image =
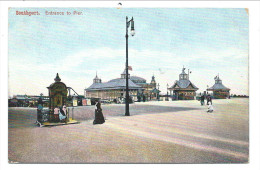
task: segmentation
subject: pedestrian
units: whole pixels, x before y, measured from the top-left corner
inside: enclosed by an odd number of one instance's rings
[[[40,123],[41,121],[42,123],[42,114],[43,106],[43,102],[41,98],[41,96],[38,100],[37,113],[37,119],[35,123],[36,124]]]
[[[146,100],[146,98],[144,94],[143,96],[143,102],[147,101]]]
[[[209,96],[209,101],[211,104],[212,106],[212,98],[213,97]]]
[[[138,98],[138,102],[142,101],[141,100],[141,96],[139,95],[136,97]]]
[[[205,96],[203,95],[201,95],[200,102],[201,100],[201,105],[204,105]]]
[[[213,108],[212,104],[209,104],[207,112],[208,112],[212,113],[214,109]]]
[[[95,108],[96,106],[95,111],[95,121],[94,119],[93,124],[103,124],[105,121],[102,111],[101,105],[100,101],[96,101]]]
[[[212,106],[212,98],[209,94],[207,97],[207,105],[209,105],[209,101],[210,102]]]

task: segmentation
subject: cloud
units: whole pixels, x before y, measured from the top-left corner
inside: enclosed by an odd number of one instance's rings
[[[192,73],[190,77],[194,84],[202,90],[206,88],[206,86],[214,83],[213,77],[218,73],[226,79],[222,80],[231,88],[236,89],[236,93],[246,93],[248,77],[247,78],[248,68],[247,63],[241,61],[247,61],[247,53],[238,49],[232,48],[226,48],[228,49],[221,50],[207,49],[195,51],[186,56],[182,56],[178,51],[148,50],[148,49],[143,50],[129,49],[129,64],[134,68],[129,74],[144,77],[149,83],[153,74],[156,76],[157,82],[161,84],[162,91],[166,93],[166,84],[172,85],[176,79],[177,80],[183,66],[190,69]],[[97,71],[103,82],[114,78],[118,78],[123,71],[125,66],[125,49],[115,49],[104,47],[105,48],[86,49],[75,53],[75,54],[66,56],[58,62],[43,62],[39,63],[31,57],[33,59],[24,61],[21,59],[15,60],[11,59],[9,62],[10,90],[13,93],[29,93],[31,88],[38,89],[37,94],[42,92],[42,88],[46,88],[51,83],[52,83],[56,73],[59,73],[63,81],[81,94],[83,94],[83,89],[91,85],[96,72]],[[239,83],[240,79],[244,82],[243,87],[239,87]],[[40,85],[36,82],[46,83],[44,85]],[[229,83],[230,79],[234,79],[233,83]],[[29,88],[17,88],[17,86],[27,87]],[[164,74],[159,71],[159,69],[163,70]],[[31,81],[34,83],[29,83]]]

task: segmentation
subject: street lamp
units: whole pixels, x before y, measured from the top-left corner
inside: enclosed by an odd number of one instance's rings
[[[128,29],[130,25],[131,22],[131,35],[133,36],[135,35],[134,24],[133,16],[132,19],[128,21],[128,17],[126,15],[126,36],[125,34],[126,40],[126,93],[125,108],[125,116],[130,116],[129,109],[129,94],[128,79]]]

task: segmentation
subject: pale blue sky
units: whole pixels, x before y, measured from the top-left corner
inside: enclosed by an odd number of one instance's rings
[[[10,95],[19,94],[38,94],[43,93],[47,96],[47,87],[52,83],[57,71],[65,84],[75,89],[78,93],[83,94],[83,89],[91,85],[96,72],[105,81],[119,77],[124,68],[125,60],[125,17],[134,17],[136,34],[134,37],[129,37],[129,64],[134,68],[129,74],[144,77],[149,83],[153,74],[154,74],[162,92],[166,93],[166,84],[172,85],[177,78],[183,66],[191,70],[190,80],[199,88],[198,92],[206,90],[207,85],[212,86],[214,82],[214,77],[219,73],[224,85],[231,88],[231,93],[240,94],[248,94],[248,16],[244,8],[234,9],[229,8],[217,9],[195,8],[130,8],[126,9],[106,8],[10,8],[9,13],[9,91]],[[80,16],[67,15],[61,16],[53,16],[45,15],[45,11],[79,11],[84,14]],[[40,16],[30,16],[15,15],[16,10],[40,11]]]

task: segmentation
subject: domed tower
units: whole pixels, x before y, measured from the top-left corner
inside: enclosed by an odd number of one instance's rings
[[[126,79],[126,68],[123,73],[121,75],[121,79]],[[128,79],[130,79],[130,74],[128,72]]]
[[[96,76],[93,80],[93,83],[102,83],[102,80],[99,78],[98,77],[96,72]]]
[[[58,73],[57,72],[55,79],[54,78],[55,82],[60,82],[61,80]]]
[[[156,88],[156,84],[155,77],[153,74],[152,79],[150,84],[155,88]]]
[[[214,78],[215,82],[215,84],[222,84],[222,81],[219,77],[219,75]]]
[[[185,73],[185,67],[184,69],[183,67],[182,72],[183,73],[179,74],[179,80],[189,80],[188,74]]]

